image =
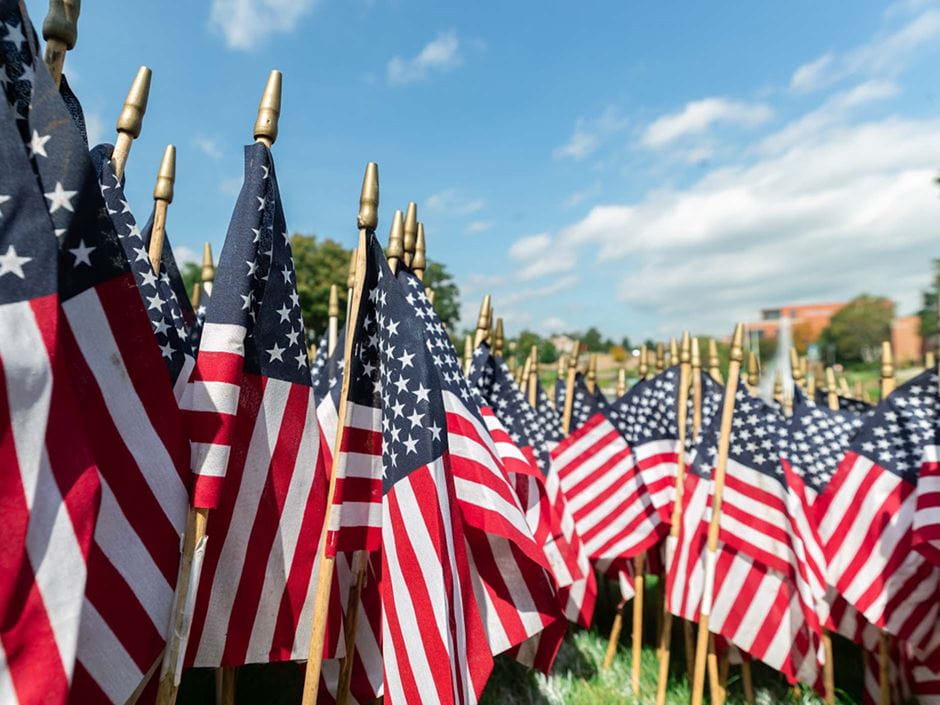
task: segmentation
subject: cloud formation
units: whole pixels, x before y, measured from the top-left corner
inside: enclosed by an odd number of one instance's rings
[[[460,193],[457,189],[449,188],[436,193],[428,197],[424,205],[429,211],[454,216],[464,216],[476,213],[482,210],[486,202],[480,198],[469,198]]]
[[[316,0],[212,0],[209,19],[210,28],[223,34],[227,47],[238,50],[251,50],[261,45],[274,34],[292,32],[304,15],[308,14],[316,4]]]
[[[625,128],[628,123],[614,108],[609,107],[599,117],[589,119],[583,117],[578,119],[573,134],[566,143],[556,148],[552,154],[557,158],[569,158],[575,160],[580,160],[595,152],[607,137]]]
[[[387,80],[390,85],[404,85],[428,79],[433,73],[444,73],[462,64],[462,57],[460,51],[460,42],[456,32],[452,30],[440,34],[424,46],[417,55],[411,58],[405,58],[398,56],[393,57],[387,64]]]
[[[659,149],[687,136],[704,133],[716,123],[722,123],[750,127],[755,127],[773,118],[773,112],[770,107],[764,104],[730,100],[722,97],[709,97],[704,99],[687,103],[681,111],[661,116],[648,126],[641,137],[642,145],[652,149]]]

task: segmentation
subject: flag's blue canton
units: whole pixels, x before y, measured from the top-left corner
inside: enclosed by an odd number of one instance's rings
[[[353,358],[349,371],[351,402],[383,408],[383,490],[388,493],[395,484],[417,469],[428,465],[443,455],[446,447],[446,426],[440,380],[429,349],[430,341],[426,339],[423,322],[415,316],[414,307],[405,297],[415,295],[406,290],[389,268],[382,250],[374,236],[368,238],[362,303],[357,320],[358,329],[353,347]]]
[[[313,382],[313,374],[311,377],[314,388],[314,395],[318,402],[323,400],[329,394],[332,398],[334,407],[338,408],[341,389],[341,385],[345,362],[345,327],[338,331],[337,343],[332,355],[326,356],[327,345],[323,349],[324,359],[318,362],[321,366],[317,379]]]
[[[826,406],[807,399],[798,385],[794,390],[793,413],[789,420],[791,442],[788,448],[786,457],[794,467],[799,468],[806,483],[818,494],[825,489],[854,437],[863,424],[862,416],[847,410],[831,411]]]
[[[164,245],[161,255],[160,278],[169,286],[170,296],[169,303],[173,316],[175,324],[183,327],[187,335],[195,321],[195,314],[173,252],[168,233],[164,233]],[[149,249],[153,223],[153,214],[152,212],[141,233],[144,244]]]
[[[23,148],[21,137],[14,123],[13,113],[5,100],[0,105],[0,179],[0,305],[32,299],[54,293],[57,285],[56,267],[57,257],[57,242],[50,229],[48,212]]]
[[[554,388],[555,407],[558,411],[559,414],[563,413],[566,388],[566,382],[565,375],[561,375],[560,377],[556,378]]]
[[[244,183],[235,207],[214,281],[212,304],[208,311],[207,324],[232,324],[246,327],[245,350],[245,368],[247,372],[307,386],[311,384],[306,351],[306,342],[291,252],[273,163],[269,149],[260,142],[245,147],[245,168]]]
[[[677,400],[678,392],[679,367],[673,366],[651,379],[640,381],[613,403],[608,416],[631,446],[637,446],[648,442],[670,438],[678,438]]]
[[[479,392],[481,403],[490,407],[517,446],[530,446],[538,457],[544,447],[545,435],[539,430],[537,415],[513,379],[505,363],[493,356],[487,343],[483,343],[475,351],[470,370],[469,382],[471,389]],[[540,467],[543,460],[539,459]],[[543,470],[547,471],[547,464]]]
[[[0,24],[4,36],[0,44],[0,71],[9,105],[16,115],[28,159],[45,200],[45,205],[60,247],[58,272],[60,298],[64,301],[103,281],[127,272],[126,261],[103,200],[85,142],[45,66],[37,58],[36,35],[27,19],[20,15],[18,3],[8,0],[0,0]],[[21,256],[7,247],[0,255],[10,258],[7,267],[13,267]]]
[[[315,392],[318,390],[319,382],[321,378],[321,374],[326,365],[328,358],[328,333],[325,332],[320,338],[316,348],[313,359],[310,365],[311,382]],[[320,399],[320,394],[316,396]]]
[[[780,461],[788,452],[789,442],[789,432],[787,420],[773,408],[761,399],[751,395],[743,382],[739,382],[735,397],[735,403],[729,447],[729,458],[739,463],[784,483],[785,479],[784,471]]]
[[[934,443],[938,419],[938,380],[936,369],[929,369],[899,387],[877,405],[873,414],[868,418],[851,443],[850,450],[867,458],[911,484],[916,484],[925,445]]]
[[[175,318],[170,303],[171,291],[166,280],[154,274],[146,248],[140,237],[141,233],[126,200],[122,185],[118,180],[111,165],[110,158],[113,149],[111,145],[99,145],[92,150],[91,156],[97,172],[101,191],[113,227],[118,234],[152,326],[157,344],[170,374],[171,382],[175,382],[184,366],[186,356],[192,357],[191,345],[180,319]]]
[[[546,441],[560,441],[563,437],[563,432],[561,423],[561,419],[557,410],[553,407],[547,394],[537,376],[536,380],[537,400],[536,410],[537,412],[537,419],[540,429],[545,435]]]

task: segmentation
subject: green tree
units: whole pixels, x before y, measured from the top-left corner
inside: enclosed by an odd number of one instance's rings
[[[937,298],[940,294],[940,258],[932,259],[933,266],[933,276],[931,284],[922,294],[922,306],[918,313],[920,320],[920,334],[925,341],[930,337],[936,334],[938,329],[938,317],[940,317],[940,303]]]
[[[870,362],[876,359],[882,342],[890,338],[890,328],[893,317],[893,304],[889,299],[864,294],[851,301],[834,315],[820,337],[820,342],[824,348],[830,346],[835,353],[836,361],[845,363],[862,362]]]
[[[429,260],[425,272],[423,281],[426,286],[434,290],[434,309],[447,329],[451,331],[459,319],[460,313],[459,289],[445,265],[435,261]]]
[[[601,332],[595,327],[590,327],[584,334],[581,340],[584,347],[588,352],[605,352],[606,350],[604,341]]]
[[[632,346],[630,340],[628,336],[624,336],[620,342],[620,346],[628,353],[632,350]]]
[[[294,233],[291,237],[291,243],[296,275],[296,283],[305,327],[310,342],[325,331],[328,325],[328,307],[330,286],[335,283],[339,290],[340,313],[341,321],[345,314],[345,304],[347,296],[347,282],[349,261],[351,251],[332,239]]]
[[[550,364],[556,362],[559,356],[556,348],[550,339],[544,339],[539,348],[539,362],[545,364]]]
[[[182,267],[181,276],[186,290],[191,300],[192,300],[193,290],[194,284],[201,280],[201,267],[199,264],[192,262],[185,262]]]
[[[516,340],[515,353],[518,364],[524,364],[525,360],[530,353],[532,345],[536,345],[541,352],[541,348],[544,343],[538,334],[528,329],[523,329],[519,334]]]

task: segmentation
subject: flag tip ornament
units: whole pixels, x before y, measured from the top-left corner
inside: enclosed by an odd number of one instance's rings
[[[752,389],[752,391],[756,390],[759,385],[760,380],[759,365],[757,355],[755,351],[750,351],[748,356],[747,375],[747,383]]]
[[[404,253],[403,260],[406,266],[412,267],[416,249],[417,231],[418,226],[417,219],[417,206],[415,202],[409,202],[404,216],[403,235],[403,247]]]
[[[420,221],[417,225],[417,233],[414,254],[411,265],[416,277],[423,282],[426,265],[426,246],[424,226]]]
[[[386,249],[386,256],[390,267],[395,273],[399,261],[403,259],[404,254],[403,237],[403,215],[401,210],[396,210],[394,214],[391,226]]]
[[[152,70],[146,66],[141,66],[138,70],[126,97],[116,123],[117,138],[112,155],[112,164],[118,181],[123,177],[126,162],[134,139],[138,138],[141,132],[143,120],[147,108],[152,77]]]
[[[330,288],[328,304],[328,317],[338,317],[339,313],[338,288],[336,284],[331,284]]]
[[[208,241],[204,243],[203,254],[201,276],[200,278],[203,283],[208,282],[213,282],[215,272],[211,245]]]
[[[474,341],[474,349],[487,339],[490,329],[492,313],[491,306],[491,294],[486,294],[483,299],[479,312]]]
[[[502,358],[505,344],[504,329],[503,319],[500,317],[496,319],[495,330],[493,344],[493,352],[494,356]]]
[[[162,158],[153,192],[154,204],[154,212],[148,254],[155,274],[159,274],[162,255],[164,247],[167,207],[173,201],[176,166],[176,153],[175,146],[171,144],[166,147]]]
[[[894,391],[896,382],[892,346],[890,341],[884,341],[882,345],[882,350],[880,374],[881,378],[880,384],[881,388],[881,398],[883,399]]]
[[[360,206],[357,219],[358,229],[375,230],[378,224],[379,182],[378,164],[374,162],[369,162],[366,167],[364,175],[360,198]],[[349,282],[353,281],[355,274],[355,270],[352,266]],[[349,283],[349,288],[353,287],[353,283]]]
[[[72,49],[77,41],[77,25],[80,12],[80,0],[50,0],[49,9],[42,26],[42,34],[46,42],[44,61],[57,87],[60,83],[66,52]]]
[[[260,102],[253,132],[254,139],[263,143],[270,149],[278,137],[278,123],[281,104],[282,82],[282,73],[277,70],[272,70],[269,74]]]
[[[690,335],[688,331],[684,331],[682,335],[679,354],[679,362],[683,364],[691,363],[693,354],[691,348],[692,344]]]

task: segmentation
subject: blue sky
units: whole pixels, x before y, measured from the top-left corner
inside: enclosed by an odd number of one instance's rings
[[[385,238],[393,210],[415,199],[427,230],[430,256],[446,263],[462,288],[466,321],[472,322],[481,294],[489,292],[511,332],[528,326],[544,333],[598,326],[611,337],[661,337],[688,328],[701,333],[728,333],[736,319],[753,319],[762,307],[794,302],[845,299],[863,291],[893,296],[903,314],[915,310],[932,256],[940,256],[940,192],[931,181],[940,168],[940,104],[935,75],[940,52],[940,7],[927,1],[838,3],[453,3],[370,0],[225,0],[180,3],[98,0],[82,7],[78,42],[65,67],[97,138],[113,142],[113,123],[139,64],[154,69],[149,110],[127,168],[129,194],[138,219],[146,218],[159,159],[167,142],[177,145],[177,187],[167,226],[179,256],[193,258],[207,239],[219,253],[241,178],[243,144],[249,143],[258,100],[269,69],[284,71],[283,107],[275,156],[289,228],[354,243],[359,188],[365,162],[378,161],[381,181],[380,235]],[[27,0],[37,27],[47,10],[45,0]]]

